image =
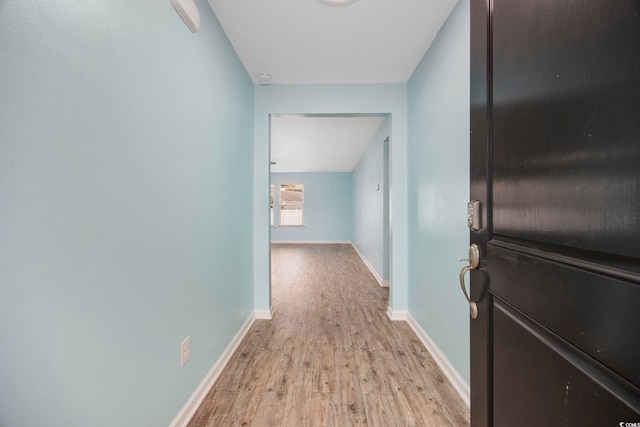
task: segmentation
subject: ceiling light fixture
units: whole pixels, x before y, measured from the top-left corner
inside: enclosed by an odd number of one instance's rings
[[[359,0],[317,0],[321,3],[327,6],[336,7],[341,7],[348,6],[358,1]]]
[[[266,73],[262,73],[258,75],[258,80],[260,84],[269,84],[271,79],[271,78],[270,74]]]

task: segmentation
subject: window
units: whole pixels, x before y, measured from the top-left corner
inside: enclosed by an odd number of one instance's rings
[[[304,226],[304,184],[280,184],[280,199],[280,226]]]
[[[273,228],[274,224],[274,205],[275,189],[274,184],[271,184],[270,187],[270,224]]]

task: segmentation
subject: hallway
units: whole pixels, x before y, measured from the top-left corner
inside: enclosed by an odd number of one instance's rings
[[[272,297],[275,314],[273,320],[257,320],[189,424],[193,427],[216,426],[345,426],[352,425],[389,426],[463,426],[470,424],[468,410],[427,351],[405,322],[391,322],[387,316],[388,289],[380,287],[350,245],[305,245],[280,244],[272,246]]]
[[[235,395],[240,400],[250,398],[248,423],[275,396],[266,390],[284,390],[283,399],[301,396],[287,393],[297,386],[327,401],[328,414],[347,408],[352,419],[375,423],[373,408],[396,410],[380,399],[390,395],[391,380],[375,381],[385,354],[402,361],[414,346],[404,337],[396,344],[395,334],[410,334],[406,324],[389,322],[386,316],[409,319],[412,330],[424,331],[447,362],[447,370],[467,400],[470,379],[469,312],[456,281],[469,241],[465,205],[469,199],[470,1],[449,0],[432,4],[361,1],[349,7],[329,8],[317,1],[285,1],[281,6],[298,11],[322,36],[302,45],[297,34],[286,41],[299,44],[309,58],[333,70],[323,74],[317,65],[294,81],[287,74],[302,65],[301,56],[279,44],[270,44],[296,64],[250,70],[242,60],[225,17],[236,20],[239,25],[266,24],[266,12],[296,27],[302,22],[263,1],[196,1],[200,24],[194,34],[176,11],[176,1],[72,2],[7,0],[0,2],[0,109],[0,197],[3,209],[0,225],[0,396],[0,426],[183,427],[210,383],[208,375],[224,363],[255,317],[266,318],[274,306],[275,320],[256,323],[246,342],[260,350],[244,364],[259,364],[263,371],[253,370],[256,395]],[[372,209],[342,209],[340,236],[334,220],[324,230],[305,223],[305,242],[354,242],[380,277],[393,283],[391,290],[379,289],[363,266],[372,295],[351,288],[363,283],[334,283],[331,291],[299,287],[304,279],[296,279],[284,296],[270,286],[269,190],[271,181],[270,117],[287,115],[383,117],[389,118],[389,246],[394,251],[388,268],[379,267],[361,237],[378,235],[369,230]],[[385,190],[383,178],[360,186],[351,174],[351,185],[330,188],[329,220],[338,216],[335,194],[351,194],[351,205],[366,193],[373,198]],[[363,61],[361,40],[349,38],[333,40],[336,17],[348,31],[369,28],[371,61]],[[335,55],[347,47],[356,72],[341,60],[323,60],[314,42],[324,44],[323,54]],[[273,386],[290,347],[295,347],[286,385]],[[189,362],[183,363],[182,342],[192,343]],[[224,389],[237,393],[248,381],[235,381]],[[391,61],[384,53],[411,55],[406,61]],[[404,400],[426,399],[403,388]],[[239,32],[241,39],[266,33],[252,30]],[[394,48],[382,48],[401,34],[405,38]],[[256,73],[270,73],[270,84],[263,84]],[[307,203],[305,215],[308,220],[318,209]],[[293,415],[270,409],[268,415],[277,418]],[[410,15],[414,30],[396,13]],[[386,341],[369,338],[372,329]],[[352,384],[335,385],[348,375]],[[316,275],[338,275],[334,268]],[[317,194],[308,186],[308,203]],[[313,341],[317,353],[303,347]],[[327,381],[318,379],[326,365]],[[383,79],[382,69],[396,70]],[[354,395],[336,398],[337,391]],[[313,296],[301,298],[303,289]]]

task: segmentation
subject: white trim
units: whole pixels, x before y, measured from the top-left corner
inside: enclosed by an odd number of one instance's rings
[[[312,240],[273,240],[269,243],[276,244],[351,244],[351,242],[349,241],[334,241]]]
[[[470,407],[470,390],[469,386],[459,373],[448,360],[427,333],[413,317],[410,313],[406,317],[407,322],[417,336],[433,357],[436,362],[442,370],[462,399],[467,406]]]
[[[256,310],[254,311],[255,319],[258,320],[269,320],[273,319],[274,311],[272,306],[269,310]]]
[[[388,280],[386,286],[384,284],[384,282],[378,273],[368,261],[362,253],[361,253],[353,242],[349,242],[353,248],[373,275],[376,280],[381,287],[388,287],[389,287],[388,282]]]
[[[385,287],[390,287],[390,281],[388,280],[383,280],[381,284],[380,285],[380,286]]]
[[[171,423],[169,427],[186,427],[189,422],[207,395],[217,379],[248,332],[257,317],[255,313],[251,314],[234,337],[222,354],[214,364],[207,374]]]
[[[387,315],[391,321],[406,321],[407,319],[408,313],[407,311],[397,310],[395,311],[389,306],[387,310]]]

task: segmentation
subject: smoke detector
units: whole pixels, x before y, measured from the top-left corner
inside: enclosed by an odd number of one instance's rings
[[[270,74],[266,73],[262,73],[258,75],[258,80],[260,84],[269,84],[271,79],[271,78]]]

